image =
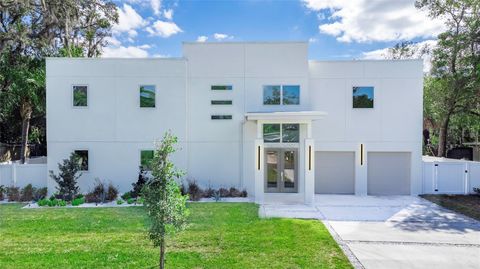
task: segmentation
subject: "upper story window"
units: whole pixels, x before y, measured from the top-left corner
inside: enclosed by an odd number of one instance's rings
[[[150,171],[152,168],[152,162],[154,155],[154,151],[152,150],[141,150],[140,155],[140,165],[141,165],[143,169]]]
[[[88,86],[84,85],[75,85],[72,87],[73,97],[73,106],[76,107],[87,107],[88,103]]]
[[[299,143],[299,137],[300,131],[299,124],[263,124],[263,137],[265,143]]]
[[[363,86],[359,87],[353,87],[353,108],[374,108],[374,87],[370,86]]]
[[[212,85],[211,88],[211,90],[231,90],[234,88],[230,85]]]
[[[300,104],[300,85],[282,85],[284,86],[276,85],[268,85],[263,87],[263,104],[266,105],[296,105]]]
[[[142,85],[139,90],[140,98],[140,107],[145,108],[154,108],[155,106],[155,86],[153,85]]]
[[[77,155],[80,168],[81,171],[88,171],[88,150],[76,150],[74,151],[75,155]]]

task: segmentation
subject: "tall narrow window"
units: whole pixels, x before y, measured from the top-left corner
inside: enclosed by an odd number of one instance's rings
[[[281,95],[281,86],[277,85],[269,85],[263,87],[263,104],[266,105],[280,105]]]
[[[142,85],[144,86],[140,86],[139,92],[140,98],[140,107],[145,108],[154,108],[155,106],[155,86],[153,85]]]
[[[300,102],[300,86],[296,85],[291,85],[293,86],[283,86],[282,89],[283,97],[282,104],[285,105],[298,105]]]
[[[76,156],[77,154],[78,161],[80,168],[81,171],[88,171],[88,150],[75,150],[74,152]]]
[[[86,86],[75,85],[72,90],[73,92],[73,106],[76,107],[87,107],[88,103],[88,87]]]
[[[152,150],[142,150],[140,154],[140,164],[144,170],[151,170],[152,168],[151,164],[154,156],[154,151]]]
[[[374,87],[369,86],[371,87],[353,87],[353,108],[374,108]]]

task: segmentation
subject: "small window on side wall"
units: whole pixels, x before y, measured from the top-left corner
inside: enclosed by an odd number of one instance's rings
[[[370,86],[363,86],[359,87],[353,87],[353,108],[374,108],[374,87]]]
[[[153,85],[142,85],[144,86],[140,86],[139,95],[140,93],[140,107],[145,108],[155,108],[155,86]]]
[[[88,171],[88,150],[75,150],[74,152],[77,156],[78,157],[78,161],[80,168],[81,171]]]
[[[88,103],[88,87],[84,85],[74,85],[72,89],[73,93],[73,106],[76,107],[87,107]]]
[[[152,150],[142,150],[140,154],[140,164],[143,168],[144,169],[150,171],[152,168],[152,162],[154,155],[154,151]]]
[[[215,91],[221,90],[219,91],[226,90],[231,90],[234,88],[230,85],[212,85],[211,88],[211,90],[217,90]]]

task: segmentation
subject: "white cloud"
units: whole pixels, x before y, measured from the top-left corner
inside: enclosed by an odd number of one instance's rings
[[[147,44],[142,45],[138,46],[138,48],[143,49],[150,49],[151,47],[151,45]]]
[[[112,36],[110,37],[106,37],[105,39],[107,42],[109,46],[120,46],[121,44],[121,42],[116,38]]]
[[[152,0],[150,1],[151,7],[155,15],[159,15],[160,13],[161,4],[161,0]]]
[[[166,58],[171,57],[169,55],[159,54],[154,54],[153,57],[156,58]]]
[[[309,43],[314,43],[318,42],[318,39],[316,38],[311,37],[313,38],[309,38],[308,42],[309,40]]]
[[[159,21],[154,22],[152,26],[147,27],[146,30],[148,32],[152,35],[157,35],[166,38],[181,32],[184,32],[173,22],[168,22],[157,20]]]
[[[173,12],[175,12],[171,9],[167,9],[169,10],[163,10],[163,15],[166,19],[171,20],[172,20],[173,16]]]
[[[119,19],[118,24],[115,24],[112,28],[113,33],[116,34],[127,33],[130,37],[134,37],[138,34],[135,29],[142,27],[146,25],[146,21],[128,4],[124,4],[122,8],[118,8]]]
[[[328,18],[330,22],[319,25],[319,31],[329,35],[336,36],[338,41],[345,42],[350,42],[354,41],[359,42],[382,41],[409,40],[418,37],[428,38],[435,37],[444,29],[444,23],[439,20],[434,20],[428,17],[426,12],[416,9],[414,5],[414,0],[398,0],[394,1],[390,0],[302,0],[304,4],[308,9],[322,13],[329,12],[331,13]]]
[[[436,40],[426,40],[412,45],[414,50],[417,51],[412,55],[411,59],[418,59],[422,58],[424,63],[424,72],[429,72],[432,66],[431,61],[431,53],[422,54],[422,49],[427,47],[431,50],[436,46],[437,42]],[[363,52],[361,58],[364,59],[376,60],[383,59],[387,59],[389,54],[389,48],[382,48],[384,49],[379,49],[367,52]]]
[[[106,47],[103,52],[102,57],[109,58],[143,58],[148,57],[148,53],[146,50],[139,47],[131,46],[126,47],[122,46],[118,46],[120,47]]]
[[[235,38],[232,36],[230,36],[226,34],[218,33],[216,33],[213,35],[214,39],[215,39],[219,41],[221,41],[227,39],[231,39]]]
[[[208,39],[208,37],[206,36],[198,36],[196,41],[199,42],[206,42]]]

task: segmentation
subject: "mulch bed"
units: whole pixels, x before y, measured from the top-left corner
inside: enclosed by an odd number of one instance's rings
[[[421,195],[421,197],[426,199],[441,206],[454,211],[475,219],[480,221],[480,195],[449,195],[444,194],[440,195]]]

